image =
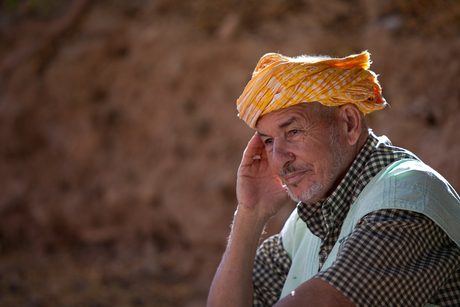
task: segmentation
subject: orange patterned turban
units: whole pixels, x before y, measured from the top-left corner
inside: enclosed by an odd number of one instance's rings
[[[259,61],[253,73],[252,78],[237,101],[238,116],[246,122],[251,128],[255,128],[258,119],[264,115],[282,108],[286,108],[304,102],[318,102],[327,106],[338,106],[350,103],[354,104],[365,114],[384,108],[387,104],[381,93],[381,88],[378,82],[376,74],[368,69],[370,65],[370,54],[366,51],[359,54],[337,59],[333,58],[304,57],[292,58],[275,53],[265,54]]]

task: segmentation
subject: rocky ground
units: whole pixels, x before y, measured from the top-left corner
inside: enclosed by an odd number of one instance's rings
[[[302,54],[327,54],[339,57],[369,49],[385,97],[392,107],[367,116],[376,133],[389,135],[394,144],[408,148],[446,177],[456,189],[460,190],[460,144],[456,126],[460,119],[460,2],[453,0],[330,0],[248,0],[166,0],[104,1],[10,0],[1,3],[0,21],[0,306],[204,306],[209,285],[224,248],[235,203],[235,177],[241,154],[252,132],[236,115],[235,104],[259,58],[266,52],[278,52],[290,56]],[[270,222],[267,235],[277,231],[291,208],[284,210]]]

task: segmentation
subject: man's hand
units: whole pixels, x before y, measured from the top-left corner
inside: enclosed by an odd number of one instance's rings
[[[289,197],[279,177],[272,172],[269,165],[264,145],[257,133],[249,142],[244,153],[238,172],[237,193],[239,209],[234,219],[228,245],[213,281],[209,294],[207,303],[207,307],[248,307],[252,306],[253,292],[252,273],[255,255],[264,226],[268,219],[290,201]],[[311,279],[296,289],[294,296],[290,295],[279,302],[276,306],[354,306],[343,295],[327,283],[317,279]]]
[[[271,171],[263,143],[257,133],[249,142],[244,152],[238,172],[237,187],[238,211],[235,215],[227,248],[213,281],[208,298],[207,307],[216,306],[221,307],[225,306],[246,307],[252,306],[253,293],[252,274],[254,259],[261,235],[267,221],[283,206],[289,202],[289,197],[278,176]]]
[[[237,195],[239,210],[245,210],[252,213],[258,212],[261,216],[267,220],[278,212],[283,206],[287,204],[290,200],[285,188],[282,184],[281,180],[277,175],[273,173],[270,167],[264,145],[257,132],[249,142],[244,152],[242,160],[238,170],[237,187]]]

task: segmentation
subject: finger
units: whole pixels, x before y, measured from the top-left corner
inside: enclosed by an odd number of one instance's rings
[[[244,153],[245,156],[251,156],[251,157],[257,154],[259,154],[260,155],[264,149],[264,145],[260,138],[258,134],[256,133],[249,141]]]
[[[258,155],[255,155],[255,157],[257,156],[257,159],[260,160],[267,160],[268,162],[268,158],[267,153],[265,149],[265,145],[263,141],[257,131],[256,134],[258,137],[259,142],[260,140],[261,151],[260,149],[260,154]]]
[[[251,139],[248,143],[248,144],[243,154],[243,159],[244,163],[252,163],[254,159],[259,160],[261,159],[262,155],[265,151],[263,142],[261,140],[258,134],[256,133]]]

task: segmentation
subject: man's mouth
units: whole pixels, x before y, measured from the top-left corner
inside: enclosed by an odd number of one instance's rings
[[[304,177],[306,173],[313,170],[311,166],[306,165],[302,165],[294,166],[290,165],[282,169],[280,176],[286,185],[296,186]]]
[[[305,171],[298,171],[292,172],[287,174],[282,177],[286,184],[293,185],[294,185],[299,182],[307,171],[303,170]]]

